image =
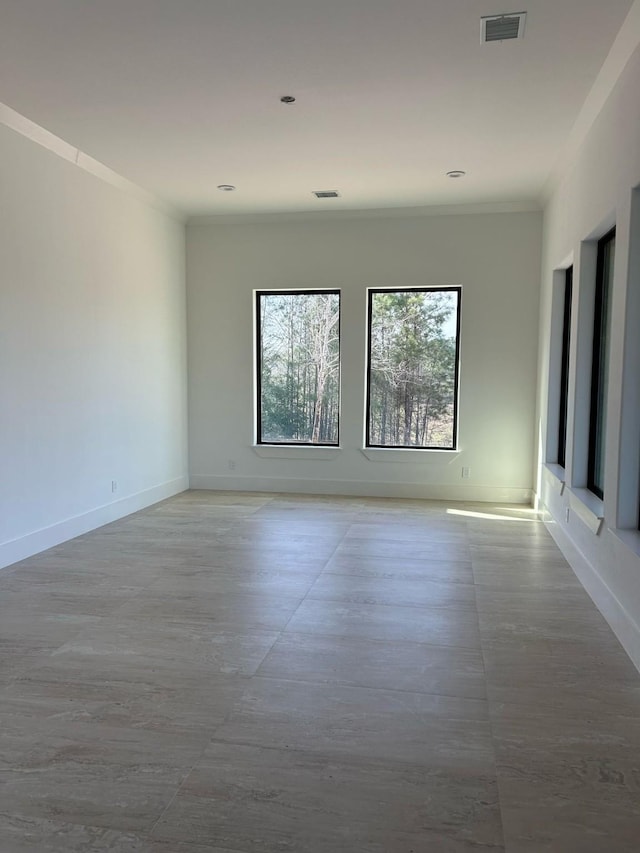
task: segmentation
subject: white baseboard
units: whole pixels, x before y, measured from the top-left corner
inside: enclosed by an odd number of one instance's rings
[[[189,480],[187,476],[183,476],[94,509],[71,518],[65,519],[53,525],[34,531],[19,538],[0,544],[0,569],[83,534],[172,496],[182,492],[189,488]]]
[[[381,497],[471,502],[504,503],[531,505],[532,492],[530,488],[499,487],[476,485],[453,485],[426,483],[352,481],[242,476],[190,475],[190,488],[217,491],[239,491],[334,495],[362,497]]]
[[[560,524],[545,519],[545,526],[569,563],[575,574],[611,628],[635,666],[640,672],[640,628],[600,575],[597,570],[577,547]]]

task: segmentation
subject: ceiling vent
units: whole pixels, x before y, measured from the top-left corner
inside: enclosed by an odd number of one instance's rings
[[[329,190],[325,191],[313,191],[313,193],[316,197],[320,199],[327,198],[336,198],[340,196],[340,192],[333,190]]]
[[[524,31],[526,16],[526,12],[519,13],[510,13],[493,16],[481,17],[481,42],[484,43],[517,39],[522,39],[524,35]]]

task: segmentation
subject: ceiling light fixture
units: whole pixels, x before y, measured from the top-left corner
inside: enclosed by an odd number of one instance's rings
[[[226,184],[222,184],[217,186],[217,189],[224,192],[228,192],[235,191],[236,187],[232,185]]]
[[[291,104],[295,103],[296,99],[294,96],[289,95],[285,95],[280,98],[281,102],[285,104]]]
[[[463,177],[466,175],[466,172],[461,170],[453,170],[446,173],[447,177],[455,179]]]

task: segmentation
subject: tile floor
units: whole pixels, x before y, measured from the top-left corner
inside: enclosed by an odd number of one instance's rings
[[[637,853],[640,849],[640,677],[532,511],[495,507],[400,501],[189,492],[0,572],[0,853],[526,853]]]

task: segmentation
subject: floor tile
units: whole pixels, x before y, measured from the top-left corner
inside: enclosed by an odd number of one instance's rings
[[[640,812],[632,812],[612,806],[598,807],[591,803],[584,803],[567,797],[555,798],[515,807],[507,807],[502,809],[507,853],[604,853],[610,851],[617,853],[637,853],[640,834]]]
[[[307,598],[298,608],[285,628],[287,632],[346,637],[457,646],[475,649],[479,649],[479,631],[475,612],[464,610],[447,610],[437,607],[410,607],[315,600]]]
[[[377,758],[429,766],[433,768],[466,770],[472,773],[489,774],[493,772],[493,751],[486,703],[480,700],[396,691],[366,689],[327,684],[314,684],[255,677],[225,723],[215,733],[215,741],[306,750],[330,755]]]
[[[222,675],[204,667],[188,667],[179,663],[171,666],[137,660],[111,662],[103,656],[95,656],[88,667],[86,654],[70,654],[54,658],[14,679],[0,696],[0,709],[4,698],[30,716],[39,718],[56,716],[72,721],[89,721],[116,726],[143,728],[171,734],[192,733],[211,736],[246,689],[248,679],[233,675]]]
[[[429,541],[427,537],[423,541],[358,537],[345,537],[336,550],[337,556],[352,555],[379,557],[389,557],[399,560],[409,559],[418,560],[443,560],[458,561],[470,559],[470,550],[468,544],[463,541],[448,542],[438,541]]]
[[[100,617],[83,615],[42,613],[36,618],[29,619],[26,612],[13,611],[10,615],[5,614],[0,622],[0,656],[11,655],[48,653],[78,635],[85,627],[99,625]]]
[[[483,650],[488,696],[493,703],[503,703],[567,714],[581,714],[613,712],[640,713],[640,679],[630,660],[622,656],[603,653],[586,657],[581,652],[540,654],[485,644]]]
[[[486,692],[483,661],[481,652],[469,649],[421,644],[382,642],[368,639],[354,639],[287,633],[278,640],[267,655],[259,670],[261,676],[291,680],[338,684],[482,699],[486,698]]]
[[[505,651],[516,648],[544,653],[548,652],[559,655],[581,653],[587,657],[596,656],[605,652],[613,653],[619,649],[619,644],[614,634],[598,612],[589,611],[579,615],[568,611],[564,614],[559,610],[550,613],[542,606],[488,612],[480,609],[478,613],[480,634],[483,644]]]
[[[549,708],[535,711],[517,705],[490,705],[495,750],[499,779],[506,787],[506,795],[524,803],[553,795],[602,805],[608,803],[635,807],[640,801],[640,763],[637,758],[640,742],[640,703],[636,702],[625,716],[606,709],[576,712],[572,715]]]
[[[248,628],[221,629],[214,623],[201,619],[165,623],[161,620],[141,620],[116,616],[105,620],[93,629],[83,632],[51,653],[51,665],[65,666],[65,658],[73,659],[77,667],[96,672],[108,670],[108,674],[117,680],[119,673],[131,668],[159,670],[167,668],[177,670],[196,679],[218,673],[229,675],[253,675],[274,643],[282,635],[279,631]]]
[[[577,587],[574,583],[566,589],[546,588],[521,588],[517,590],[510,588],[491,588],[480,584],[476,585],[476,597],[478,610],[483,613],[518,612],[552,614],[571,616],[586,616],[600,622],[604,621],[594,607],[591,599],[582,587]]]
[[[184,493],[0,571],[0,853],[407,853],[636,853],[640,834],[640,677],[532,509],[515,506],[348,497],[193,491]]]
[[[459,609],[476,611],[476,599],[474,587],[469,584],[449,583],[427,579],[404,579],[402,583],[393,578],[367,577],[348,575],[340,575],[329,572],[323,572],[306,594],[309,599],[388,605],[423,607],[433,607],[441,609]]]
[[[1,790],[4,815],[59,821],[63,823],[95,826],[135,832],[146,832],[150,830],[173,798],[186,771],[167,776],[165,772],[151,774],[147,769],[119,768],[112,765],[94,765],[90,767],[59,767],[49,770],[33,770],[5,783]]]
[[[251,595],[258,596],[262,599],[276,596],[281,598],[302,600],[308,593],[317,578],[318,572],[272,569],[235,571],[230,569],[205,569],[201,568],[188,573],[165,573],[148,587],[148,594],[156,596],[192,596],[202,599],[209,599],[223,595]]]
[[[474,584],[471,560],[467,560],[403,559],[392,556],[384,557],[355,554],[336,553],[326,562],[324,573],[371,577],[391,578],[397,581],[412,580],[429,580],[438,582]]]
[[[345,544],[354,539],[359,542],[364,540],[371,541],[396,542],[401,550],[406,543],[421,545],[429,548],[435,543],[467,545],[467,534],[466,525],[462,524],[457,525],[450,520],[442,517],[411,519],[404,518],[396,523],[388,523],[388,515],[387,522],[377,523],[371,520],[357,521],[351,524],[346,534]]]
[[[140,853],[248,853],[248,851],[237,848],[232,850],[209,844],[197,844],[190,842],[183,843],[175,841],[170,841],[155,839],[149,839],[141,848]],[[135,853],[139,853],[136,849]]]
[[[285,598],[273,592],[258,596],[211,591],[205,593],[183,591],[170,594],[150,591],[123,604],[115,613],[118,618],[159,621],[165,624],[190,624],[200,620],[223,630],[250,628],[266,630],[283,630],[301,603],[302,597]]]
[[[202,752],[204,741],[194,737],[170,738],[154,732],[58,721],[54,726],[34,734],[32,743],[9,773],[3,774],[4,782],[1,788],[2,813],[72,824],[148,832],[172,799],[177,789]]]
[[[189,777],[152,832],[154,837],[217,843],[248,851],[309,851],[318,852],[368,850],[447,851],[502,850],[502,833],[495,779],[464,773],[448,773],[415,766],[394,766],[373,762],[346,762],[304,752],[215,743]]]
[[[34,589],[28,590],[4,589],[0,590],[0,622],[12,617],[17,612],[21,612],[31,623],[43,617],[50,619],[56,616],[61,620],[67,618],[76,623],[84,617],[99,617],[111,614],[123,604],[123,602],[137,594],[140,590],[132,590],[127,594],[112,594],[108,589],[94,590],[91,594],[79,593],[74,590],[59,591],[50,589],[40,590]]]
[[[64,823],[57,820],[51,820],[20,815],[8,815],[0,813],[0,853],[147,853],[147,843],[137,834],[98,827]]]

